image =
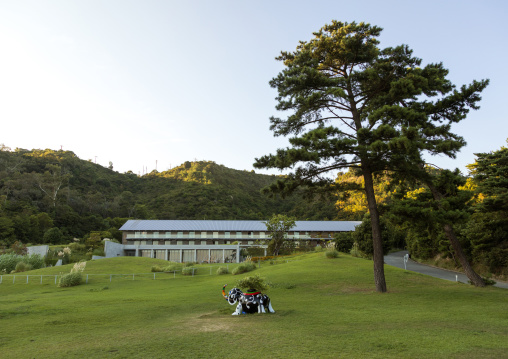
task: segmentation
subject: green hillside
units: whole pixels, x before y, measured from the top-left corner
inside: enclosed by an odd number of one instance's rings
[[[213,162],[187,162],[166,172],[152,172],[141,177],[129,172],[123,174],[79,158],[72,151],[31,150],[17,149],[11,152],[4,148],[0,152],[0,246],[8,246],[17,240],[27,243],[65,243],[74,237],[82,238],[92,231],[108,231],[111,237],[119,237],[118,229],[128,218],[149,219],[264,219],[276,213],[287,213],[301,219],[332,219],[337,215],[333,201],[305,201],[297,195],[287,198],[270,198],[261,194],[260,190],[276,180],[276,176],[263,175],[252,172],[231,169]]]

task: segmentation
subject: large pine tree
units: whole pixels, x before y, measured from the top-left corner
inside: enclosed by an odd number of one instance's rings
[[[289,140],[291,147],[278,149],[277,153],[256,159],[255,166],[261,168],[291,169],[291,174],[271,186],[271,191],[288,192],[302,185],[310,190],[321,188],[333,189],[334,181],[326,174],[332,171],[350,167],[359,169],[364,178],[366,195],[372,224],[374,275],[376,290],[383,293],[387,290],[385,281],[382,244],[378,210],[374,193],[373,179],[374,173],[387,169],[410,171],[412,167],[421,165],[421,152],[428,151],[433,154],[444,154],[452,157],[465,143],[461,137],[450,132],[450,124],[462,120],[470,108],[475,108],[481,92],[489,81],[475,82],[458,90],[446,77],[449,72],[440,64],[429,64],[421,68],[421,59],[412,56],[412,51],[405,45],[381,49],[377,39],[383,29],[364,23],[346,23],[334,21],[316,32],[310,42],[301,41],[294,52],[282,52],[278,59],[286,66],[269,84],[278,90],[276,109],[290,113],[286,118],[271,117],[271,128],[276,136],[292,136]]]

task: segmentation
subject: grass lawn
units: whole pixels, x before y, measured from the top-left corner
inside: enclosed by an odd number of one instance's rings
[[[233,358],[252,356],[262,358],[508,358],[508,290],[490,287],[481,289],[459,283],[444,281],[386,266],[385,271],[389,293],[380,294],[374,291],[372,262],[344,255],[330,260],[321,252],[296,257],[291,261],[273,266],[266,264],[252,272],[237,276],[209,274],[209,266],[199,270],[201,274],[193,277],[157,273],[157,281],[148,276],[133,280],[120,277],[110,282],[108,277],[96,276],[87,284],[69,288],[59,288],[50,280],[13,283],[6,275],[0,287],[0,355],[1,359],[12,358]],[[234,310],[221,295],[222,284],[232,288],[237,280],[257,272],[271,284],[269,294],[276,314],[231,316]],[[152,265],[163,261],[145,258],[114,258],[88,262],[85,274],[108,274],[149,273]],[[51,275],[69,271],[71,265],[28,272],[30,274]]]

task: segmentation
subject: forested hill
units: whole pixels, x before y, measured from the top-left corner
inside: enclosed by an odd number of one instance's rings
[[[309,203],[297,196],[284,199],[267,197],[260,193],[260,189],[275,181],[276,177],[228,168],[213,162],[186,162],[180,166],[164,172],[152,172],[143,176],[138,176],[130,172],[122,174],[108,168],[80,159],[72,151],[34,150],[17,149],[13,152],[3,146],[0,151],[0,245],[8,245],[17,240],[27,243],[43,243],[48,232],[62,232],[62,242],[76,237],[81,238],[91,231],[109,231],[113,233],[128,218],[153,219],[266,219],[275,213],[287,213],[302,219],[322,220],[336,218],[336,210],[333,202],[314,201]]]

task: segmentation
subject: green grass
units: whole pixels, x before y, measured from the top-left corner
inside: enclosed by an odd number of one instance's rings
[[[389,292],[381,294],[374,291],[372,262],[343,255],[335,259],[328,259],[323,252],[296,257],[287,263],[276,265],[264,264],[253,272],[237,275],[208,275],[167,277],[156,280],[122,280],[96,279],[89,284],[70,288],[58,288],[52,283],[13,284],[7,280],[0,284],[0,357],[7,358],[234,358],[249,356],[266,358],[508,358],[508,291],[491,287],[482,289],[467,285],[440,280],[387,266],[385,270]],[[230,289],[239,279],[257,273],[271,283],[269,294],[276,314],[231,316],[234,309],[221,296],[221,286],[227,282]],[[151,266],[164,262],[146,258],[114,258],[89,262],[83,274],[126,273],[149,273]],[[26,272],[39,274],[68,272],[71,266]],[[201,272],[207,274],[207,266]]]

